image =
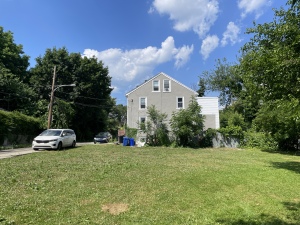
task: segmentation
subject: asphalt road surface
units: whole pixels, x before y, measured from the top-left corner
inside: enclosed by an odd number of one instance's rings
[[[41,152],[46,150],[34,150],[31,148],[19,148],[17,149],[12,149],[0,150],[0,159],[9,158],[17,156],[19,156],[32,153],[36,153]],[[91,142],[86,142],[84,143],[76,143],[76,146],[80,146],[88,144],[94,144]]]

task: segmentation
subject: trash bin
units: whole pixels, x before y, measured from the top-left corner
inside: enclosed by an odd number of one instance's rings
[[[123,140],[124,136],[118,136],[119,140],[119,143],[122,144],[123,142]]]
[[[130,142],[129,140],[130,144],[130,146],[135,146],[135,143],[134,138],[130,138]]]
[[[123,146],[128,146],[129,144],[129,138],[127,137],[123,137]]]

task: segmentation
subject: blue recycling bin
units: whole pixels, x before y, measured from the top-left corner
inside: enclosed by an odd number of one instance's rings
[[[123,146],[129,146],[129,138],[127,137],[123,137]]]
[[[130,146],[135,146],[135,143],[134,138],[130,138],[129,140]]]

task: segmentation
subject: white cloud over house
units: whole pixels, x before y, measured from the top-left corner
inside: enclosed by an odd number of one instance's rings
[[[173,60],[176,68],[183,66],[189,59],[193,51],[193,46],[184,46],[180,48],[175,48],[175,43],[173,37],[169,36],[165,41],[163,41],[160,48],[149,46],[142,49],[123,50],[118,48],[111,48],[103,51],[99,51],[91,49],[85,49],[83,53],[83,57],[95,57],[103,62],[109,69],[109,74],[112,78],[112,85],[117,89],[115,90],[126,88],[131,84],[137,82],[146,75],[151,75],[152,71],[159,65]]]
[[[168,15],[170,20],[174,22],[173,28],[178,31],[182,32],[191,30],[198,34],[200,38],[203,38],[209,31],[218,17],[219,9],[219,5],[217,0],[171,0],[154,0],[151,9],[148,11],[152,13],[156,11],[159,13]]]
[[[200,52],[204,60],[205,60],[209,57],[210,53],[216,49],[218,47],[219,43],[219,38],[215,35],[210,36],[210,35],[204,39],[202,43]]]

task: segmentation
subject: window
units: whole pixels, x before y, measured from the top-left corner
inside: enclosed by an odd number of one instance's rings
[[[147,122],[146,121],[146,117],[140,117],[140,124],[143,123]]]
[[[147,105],[147,98],[143,97],[140,97],[140,102],[139,106],[140,104],[140,109],[146,109]]]
[[[177,109],[181,109],[184,108],[184,98],[182,97],[177,97]]]
[[[170,80],[163,80],[163,89],[164,87],[163,91],[166,92],[170,92],[171,90],[170,84]]]
[[[159,92],[159,80],[154,80],[153,83],[153,91],[155,92]]]

